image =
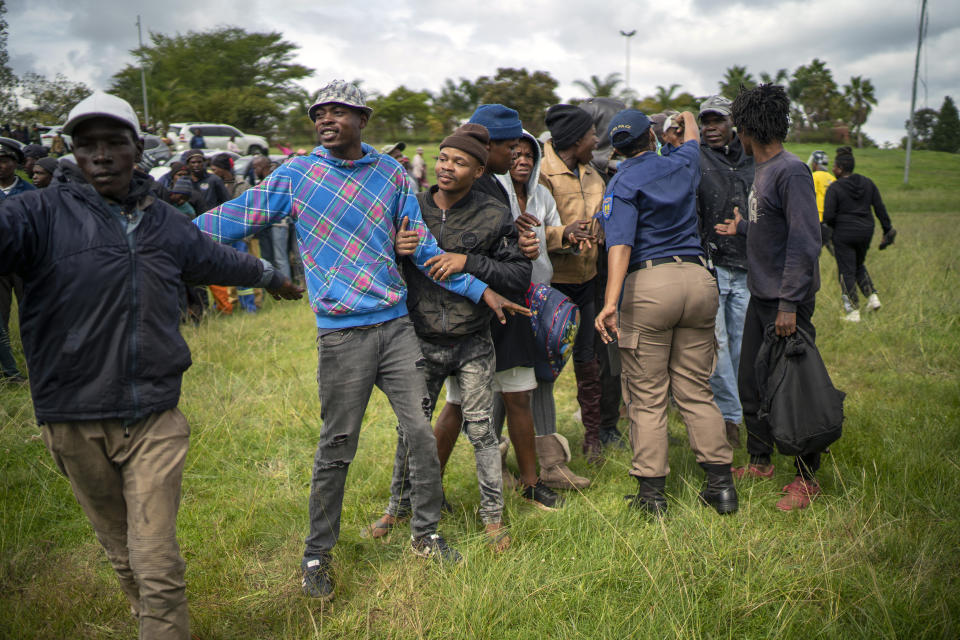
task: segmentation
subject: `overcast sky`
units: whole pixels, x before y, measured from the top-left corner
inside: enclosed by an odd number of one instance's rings
[[[714,93],[726,67],[745,64],[751,73],[795,68],[818,56],[827,62],[840,86],[857,74],[872,79],[878,100],[864,130],[878,142],[900,140],[908,114],[920,7],[920,0],[834,0],[722,2],[714,0],[677,0],[654,2],[619,0],[596,4],[575,0],[487,0],[483,2],[372,0],[347,2],[278,0],[170,0],[142,3],[125,0],[7,0],[11,65],[18,76],[30,70],[51,76],[58,72],[99,89],[108,89],[111,75],[133,60],[128,52],[137,45],[136,15],[139,10],[145,29],[169,34],[232,24],[251,31],[278,31],[301,48],[297,61],[316,70],[303,84],[313,91],[331,78],[364,79],[364,87],[386,93],[401,84],[411,89],[438,90],[445,78],[492,76],[499,66],[548,71],[558,81],[561,100],[582,95],[572,81],[625,70],[625,41],[618,30],[638,29],[630,44],[630,84],[641,96],[652,94],[658,85],[682,84],[681,90],[700,96]],[[960,1],[929,0],[929,27],[920,69],[917,106],[939,108],[945,95],[960,99]]]

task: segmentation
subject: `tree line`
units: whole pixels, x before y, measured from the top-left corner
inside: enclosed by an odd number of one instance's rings
[[[292,61],[300,48],[277,32],[251,33],[240,28],[227,26],[206,31],[172,35],[150,32],[148,43],[131,51],[135,61],[114,74],[109,90],[129,101],[143,115],[141,67],[146,75],[150,124],[183,121],[223,122],[280,140],[313,138],[311,123],[303,116],[317,94],[301,85],[315,70]],[[439,91],[415,90],[400,86],[384,94],[364,88],[376,116],[369,124],[368,137],[375,140],[437,140],[470,116],[478,104],[498,102],[518,109],[525,128],[537,135],[545,129],[544,115],[546,108],[563,100],[557,93],[559,82],[546,71],[499,67],[494,74],[470,78],[445,79]],[[732,99],[742,87],[751,88],[759,82],[772,82],[784,85],[791,100],[791,140],[852,142],[859,146],[875,144],[861,131],[877,101],[873,82],[864,76],[852,76],[846,84],[838,84],[826,62],[816,57],[809,64],[755,75],[742,65],[728,66],[715,91]],[[90,93],[90,87],[57,74],[52,80],[31,72],[18,79],[7,66],[6,25],[0,0],[0,119],[55,124],[63,121],[71,106]],[[575,104],[592,97],[614,97],[649,114],[666,110],[695,110],[704,97],[684,91],[680,83],[657,87],[647,96],[625,87],[619,72],[574,81],[580,93],[566,100]],[[957,151],[949,135],[953,102],[948,98],[943,110],[920,109],[915,119],[917,148]],[[34,106],[26,109],[17,109],[17,92]]]

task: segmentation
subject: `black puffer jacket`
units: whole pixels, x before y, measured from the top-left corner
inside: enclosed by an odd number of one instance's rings
[[[529,286],[533,263],[521,253],[518,244],[518,234],[509,210],[489,195],[472,190],[449,210],[441,210],[435,203],[433,197],[437,190],[436,186],[417,195],[424,221],[443,251],[467,254],[464,272],[474,276],[499,293],[508,296],[521,295]],[[446,343],[488,329],[492,313],[484,303],[479,304],[443,288],[427,277],[408,259],[403,259],[402,268],[408,288],[407,306],[418,336],[431,342]]]
[[[209,239],[180,212],[151,195],[152,179],[144,174],[135,174],[124,210],[140,209],[145,213],[131,234],[78,172],[58,172],[58,180],[45,189],[5,200],[0,206],[0,273],[16,272],[24,279],[24,295],[20,307],[22,340],[29,368],[36,417],[39,422],[141,418],[178,405],[182,373],[191,365],[189,349],[179,333],[178,286],[182,278],[195,282],[251,286],[260,280],[264,269],[260,260]]]
[[[747,199],[754,180],[754,162],[752,157],[747,156],[738,137],[735,133],[730,143],[720,149],[712,149],[705,143],[700,144],[700,157],[701,177],[697,193],[697,205],[699,220],[699,230],[704,249],[715,265],[731,268],[747,269],[745,236],[722,236],[716,233],[714,225],[734,218],[733,206],[738,207],[743,218],[747,217]]]
[[[880,221],[883,232],[887,232],[893,227],[890,218],[876,186],[870,179],[859,174],[853,174],[840,178],[830,185],[825,193],[823,222],[833,228],[834,232],[842,236],[872,236],[875,224],[871,210],[871,205],[876,216]]]

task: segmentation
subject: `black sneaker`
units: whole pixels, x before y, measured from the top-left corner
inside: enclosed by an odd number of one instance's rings
[[[547,486],[538,478],[537,483],[532,486],[522,486],[519,491],[521,497],[531,503],[538,508],[547,511],[554,511],[563,506],[564,499]]]
[[[328,601],[332,599],[334,594],[334,585],[330,573],[330,557],[306,560],[302,561],[302,586],[304,594],[308,597]]]
[[[462,559],[461,554],[455,549],[449,546],[442,536],[437,533],[423,535],[419,537],[411,537],[411,548],[416,555],[426,558],[433,558],[443,564],[458,564]]]

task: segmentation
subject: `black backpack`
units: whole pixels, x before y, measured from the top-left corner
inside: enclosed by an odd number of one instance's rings
[[[768,420],[774,442],[783,455],[803,455],[822,451],[841,437],[845,393],[834,387],[815,343],[805,331],[799,328],[793,335],[784,338],[776,336],[774,324],[766,326],[763,343],[757,355],[755,367],[760,394],[759,418]]]

